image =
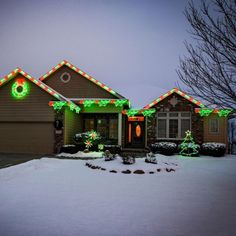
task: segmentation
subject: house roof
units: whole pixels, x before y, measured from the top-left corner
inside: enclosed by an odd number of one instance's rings
[[[2,86],[18,75],[16,74],[20,74],[22,75],[27,79],[49,94],[57,99],[62,101],[66,101],[67,103],[72,104],[76,107],[78,106],[69,99],[65,97],[47,85],[42,82],[37,80],[31,76],[27,73],[22,70],[21,68],[17,67],[17,68],[1,79],[0,80],[0,87]]]
[[[172,88],[174,89],[170,90],[166,93],[162,95],[147,105],[143,107],[145,108],[143,109],[148,109],[159,103],[161,101],[169,96],[174,93],[178,94],[179,95],[196,105],[202,108],[206,107],[205,106],[203,103],[197,100],[192,97],[181,91],[177,88]]]
[[[124,97],[113,90],[107,86],[103,83],[102,83],[86,73],[87,72],[82,71],[81,69],[77,67],[65,60],[64,60],[58,64],[45,74],[38,79],[41,81],[43,81],[44,80],[54,73],[60,68],[65,65],[73,70],[77,73],[81,75],[86,79],[92,82],[103,89],[112,94],[118,98],[123,99]]]

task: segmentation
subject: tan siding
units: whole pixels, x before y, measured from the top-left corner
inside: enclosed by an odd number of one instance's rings
[[[28,95],[25,98],[21,99],[14,98],[11,93],[12,84],[16,81],[15,80],[22,77],[21,75],[17,75],[17,76],[6,84],[0,87],[0,121],[18,121],[16,122],[23,121],[54,121],[54,113],[52,108],[48,106],[48,101],[55,99],[46,92],[30,81],[28,81],[30,90]]]
[[[26,153],[45,154],[49,154],[53,153],[54,137],[54,127],[52,122],[40,122],[32,123],[26,122],[28,123],[22,122],[0,122],[0,152],[5,153]]]
[[[69,98],[116,98],[115,96],[111,94],[92,82],[88,80],[82,76],[66,66],[62,66],[62,67],[58,69],[58,70],[43,81],[45,83],[63,95]],[[70,73],[71,77],[70,81],[66,83],[63,83],[60,78],[61,74],[65,73],[63,72],[67,72]]]
[[[79,115],[73,112],[68,109],[66,109],[64,115],[65,113],[65,117],[64,122],[65,122],[64,127],[65,127],[64,134],[64,144],[73,144],[73,136],[77,133],[83,132],[81,131],[83,130],[82,123],[82,119],[81,115]]]
[[[219,142],[227,144],[227,118],[223,117],[218,117],[218,115],[217,114],[213,114],[207,117],[204,117],[204,142]],[[210,132],[209,121],[211,118],[215,118],[219,119],[219,132],[215,134]]]

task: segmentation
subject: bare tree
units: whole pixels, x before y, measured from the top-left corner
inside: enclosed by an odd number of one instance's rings
[[[188,55],[180,59],[180,65],[177,73],[180,79],[187,87],[188,92],[193,95],[211,104],[215,104],[220,108],[236,108],[236,0],[202,0],[200,7],[196,8],[192,0],[185,9],[184,13],[191,27],[190,33],[194,40],[192,44],[187,42],[185,44]]]

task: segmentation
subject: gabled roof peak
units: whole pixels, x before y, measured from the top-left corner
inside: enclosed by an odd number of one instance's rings
[[[189,101],[202,108],[206,106],[205,105],[199,101],[190,96],[185,93],[181,91],[176,87],[170,90],[166,93],[162,95],[153,101],[149,104],[144,107],[144,109],[148,109],[152,107],[167,97],[174,93],[175,93],[181,96]]]
[[[104,84],[94,78],[83,71],[79,68],[75,66],[66,60],[63,60],[54,67],[49,71],[38,79],[41,81],[42,81],[46,79],[47,78],[61,67],[64,65],[70,68],[76,72],[77,73],[81,75],[86,79],[92,82],[103,89],[117,97],[117,98],[124,99],[124,97],[119,94]]]

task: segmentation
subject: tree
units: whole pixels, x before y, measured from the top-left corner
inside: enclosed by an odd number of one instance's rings
[[[191,27],[190,33],[194,40],[192,44],[187,42],[185,44],[188,55],[180,59],[180,65],[177,74],[184,85],[187,85],[187,92],[192,95],[197,97],[209,103],[208,105],[216,104],[220,108],[224,107],[235,109],[236,107],[236,0],[211,0],[210,2],[207,0],[202,0],[200,5],[197,9],[192,0],[185,9],[184,13]]]

